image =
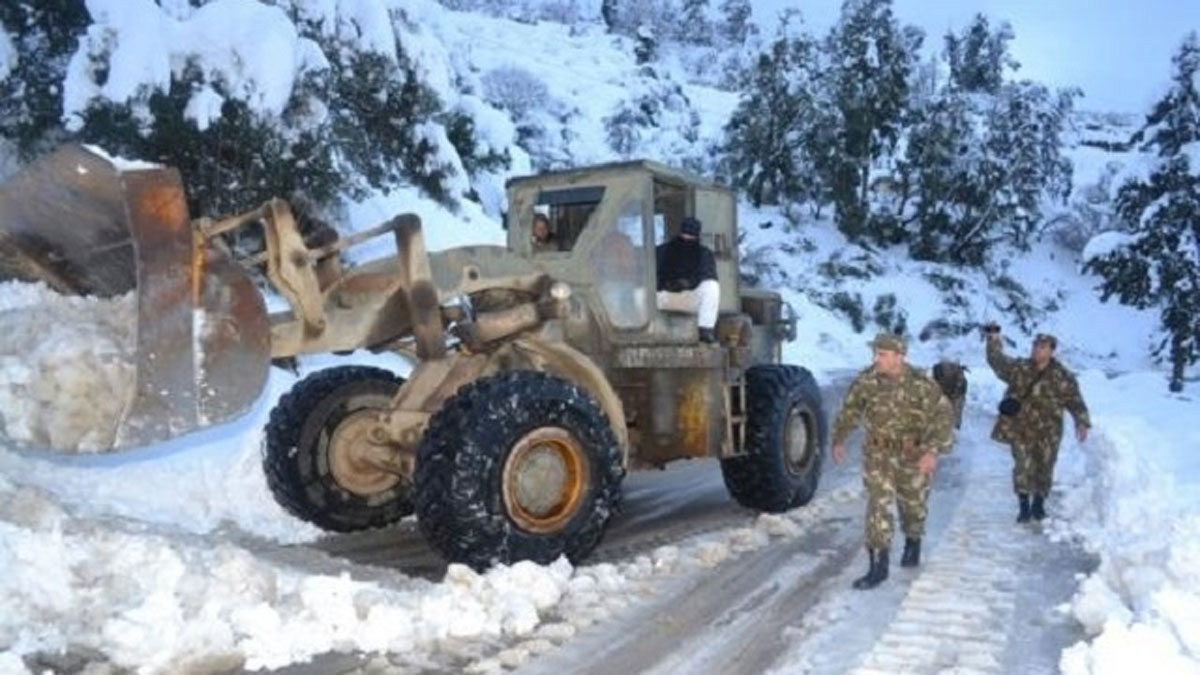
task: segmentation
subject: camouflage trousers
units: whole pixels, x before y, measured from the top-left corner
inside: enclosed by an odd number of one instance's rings
[[[1014,491],[1019,494],[1035,494],[1048,495],[1052,486],[1054,469],[1060,445],[1050,439],[1039,439],[1031,441],[1012,441],[1011,450],[1014,464],[1013,469],[1013,481]]]
[[[918,471],[919,451],[898,442],[869,438],[864,445],[864,464],[863,479],[867,492],[866,529],[867,547],[873,550],[889,550],[894,530],[893,501],[898,507],[903,532],[908,537],[919,539],[923,536],[928,511],[927,502],[931,486],[931,477]]]

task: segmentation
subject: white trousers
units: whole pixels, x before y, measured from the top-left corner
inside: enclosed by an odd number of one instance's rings
[[[697,314],[697,323],[699,328],[714,328],[718,314],[720,294],[719,283],[714,280],[704,280],[695,289],[679,292],[658,291],[656,300],[659,308],[666,310],[693,313]]]

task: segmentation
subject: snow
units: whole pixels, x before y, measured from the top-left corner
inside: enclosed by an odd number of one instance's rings
[[[165,90],[173,76],[189,65],[198,67],[209,83],[219,82],[226,95],[246,102],[253,110],[274,117],[282,113],[292,94],[296,79],[309,70],[318,70],[326,66],[311,42],[300,37],[282,9],[250,0],[216,0],[201,7],[184,20],[173,19],[150,0],[87,0],[87,7],[95,22],[88,29],[81,46],[70,61],[64,87],[64,116],[70,126],[81,124],[80,115],[90,100],[99,97],[118,102],[133,100],[147,88]],[[189,116],[205,127],[213,111],[213,91],[203,87],[197,94],[202,99],[189,105]],[[103,79],[98,74],[96,57],[108,53]]]
[[[261,472],[262,435],[271,407],[301,376],[341,363],[370,363],[405,374],[412,365],[397,355],[358,354],[301,358],[299,375],[272,368],[266,387],[247,414],[231,422],[146,448],[105,455],[48,452],[0,444],[0,673],[27,673],[24,656],[91,649],[116,667],[140,673],[207,672],[280,667],[330,651],[421,653],[457,649],[474,673],[517,667],[655,594],[664,578],[705,574],[745,553],[777,545],[862,496],[858,487],[821,492],[811,506],[673,543],[615,562],[501,565],[481,575],[456,565],[434,581],[314,554],[303,564],[261,551],[320,541],[322,532],[287,515],[271,496]],[[1198,406],[1191,393],[1168,394],[1165,373],[1145,356],[1156,334],[1154,315],[1100,303],[1073,254],[1047,246],[1013,258],[1006,271],[1036,294],[1035,328],[1059,335],[1061,358],[1077,372],[1096,427],[1086,444],[1064,443],[1062,493],[1046,531],[1052,540],[1080,542],[1100,560],[1064,610],[1088,636],[1062,653],[1059,669],[1068,675],[1130,672],[1154,663],[1155,673],[1200,671],[1200,519],[1192,509],[1200,496]],[[430,0],[296,0],[301,15],[320,22],[324,31],[393,54],[397,36],[447,106],[471,113],[488,148],[512,150],[513,124],[470,93],[489,71],[517,67],[545,81],[571,163],[611,160],[601,120],[646,83],[636,78],[631,46],[593,25],[519,24],[443,10]],[[251,0],[219,0],[194,9],[181,0],[159,6],[148,0],[88,0],[93,19],[63,87],[68,118],[96,95],[121,101],[163,84],[190,58],[207,74],[187,112],[201,126],[216,116],[224,96],[238,97],[267,115],[281,112],[302,73],[325,67],[314,44],[300,37],[281,9]],[[742,258],[778,263],[761,284],[781,291],[800,316],[800,336],[784,349],[785,361],[807,365],[826,384],[866,364],[872,323],[861,333],[818,301],[817,293],[841,290],[860,294],[868,310],[877,296],[892,293],[912,333],[947,315],[967,325],[997,318],[1016,353],[1025,351],[1032,330],[1003,312],[1007,301],[982,274],[942,269],[960,280],[965,307],[948,307],[925,275],[935,268],[904,261],[898,252],[854,249],[827,222],[795,229],[776,212],[739,206],[739,219],[747,235]],[[0,287],[0,416],[9,440],[87,450],[103,440],[86,436],[121,407],[129,312],[91,299],[57,297],[44,288],[5,282]],[[407,211],[421,216],[430,251],[468,243],[502,244],[503,174],[474,185],[484,204],[465,201],[454,212],[405,187],[346,205],[346,220],[360,230]],[[1003,390],[984,362],[978,335],[951,333],[913,342],[909,359],[924,366],[942,357],[958,358],[970,367],[969,417],[988,418]],[[700,142],[716,137],[737,98],[687,83],[682,87],[700,118]],[[811,617],[810,639],[832,641],[832,626],[852,613],[845,593]],[[828,279],[819,269],[836,255],[843,263],[866,259],[879,270],[867,279]],[[386,236],[351,250],[354,263],[392,253]],[[1083,253],[1085,261],[1121,244],[1120,234],[1093,238]],[[94,386],[107,377],[105,392],[35,395],[34,388]],[[983,568],[988,580],[1002,579],[1009,550],[1001,546]],[[108,77],[99,84],[88,55],[111,49]],[[773,672],[803,672],[811,665],[803,655],[786,655]],[[0,30],[0,78],[16,57],[9,38]],[[501,641],[508,647],[479,660],[469,641]],[[1079,148],[1089,179],[1106,165],[1091,149]],[[667,160],[673,139],[663,135],[643,148]],[[1001,524],[960,520],[949,531],[978,531]],[[975,424],[971,443],[987,447],[986,424]],[[424,132],[447,148],[444,130],[431,124]],[[512,173],[528,171],[530,158],[516,153]],[[716,652],[732,647],[718,636],[706,648]],[[115,166],[137,168],[133,160],[112,159]],[[1019,41],[1028,25],[1014,20]]]
[[[132,398],[135,383],[133,357],[136,310],[133,294],[107,300],[94,298],[59,296],[45,287],[27,287],[12,292],[17,299],[10,308],[0,310],[0,429],[9,439],[26,444],[84,451],[99,451],[111,445],[118,431],[115,424]],[[0,293],[19,284],[5,281],[0,284]]]
[[[0,81],[4,80],[16,65],[18,56],[16,50],[8,33],[4,26],[0,25]]]
[[[1117,250],[1134,242],[1135,238],[1131,234],[1120,232],[1104,232],[1094,237],[1089,241],[1081,255],[1083,261],[1090,261],[1094,259],[1103,257]]]

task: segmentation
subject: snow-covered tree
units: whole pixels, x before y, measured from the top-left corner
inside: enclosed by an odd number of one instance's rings
[[[683,43],[705,46],[712,44],[714,27],[709,15],[709,0],[683,0],[681,19],[679,23],[678,39]]]
[[[1143,148],[1157,153],[1160,161],[1145,181],[1136,179],[1121,187],[1117,201],[1118,211],[1132,227],[1129,235],[1119,235],[1123,244],[1103,253],[1098,253],[1088,260],[1084,267],[1101,275],[1104,280],[1100,287],[1103,300],[1115,296],[1122,303],[1142,308],[1158,307],[1165,338],[1154,348],[1154,355],[1171,363],[1170,390],[1182,390],[1185,368],[1200,360],[1200,39],[1195,32],[1189,34],[1174,57],[1173,86],[1155,105],[1138,137],[1144,142]]]
[[[986,146],[991,163],[983,169],[996,177],[993,185],[989,185],[995,218],[1001,225],[1003,238],[1021,249],[1028,249],[1043,224],[1044,206],[1049,202],[1064,203],[1071,190],[1072,165],[1062,151],[1062,135],[1067,127],[1077,90],[1052,92],[1044,85],[1028,82],[1004,84],[989,117]]]
[[[908,205],[906,200],[911,197],[913,210],[913,226],[909,244],[912,255],[918,259],[977,263],[982,261],[988,243],[984,238],[970,236],[981,216],[988,211],[989,197],[979,176],[982,151],[975,113],[969,98],[948,90],[928,103],[917,113],[915,122],[909,131],[904,160],[899,163],[906,191],[897,210],[903,213]]]
[[[836,209],[835,216],[839,227],[850,239],[859,239],[870,234],[870,211],[868,201],[871,163],[894,150],[900,137],[904,113],[908,102],[910,78],[917,62],[923,35],[914,27],[902,27],[893,15],[891,0],[845,0],[839,20],[832,30],[826,43],[830,68],[832,98],[840,116],[839,143],[839,160],[829,180]]]
[[[1003,83],[1006,69],[1016,69],[1020,65],[1010,56],[1008,43],[1015,37],[1011,27],[1007,22],[1001,23],[993,32],[985,15],[977,14],[971,24],[960,36],[949,32],[945,36],[945,50],[950,69],[951,84],[962,91],[974,92],[997,93]]]
[[[648,25],[643,25],[637,29],[635,36],[635,44],[634,53],[636,63],[640,65],[645,64],[653,60],[657,57],[658,45],[658,40],[652,27]]]
[[[0,136],[11,141],[25,159],[38,154],[63,136],[61,121],[63,106],[62,80],[67,63],[90,22],[90,17],[84,3],[78,0],[0,1],[0,26],[10,37],[15,54],[6,77],[0,77]]]
[[[201,126],[188,109],[205,80],[196,67],[189,66],[173,79],[167,91],[151,91],[144,101],[121,103],[98,99],[84,110],[82,123],[75,136],[81,141],[98,145],[117,155],[144,159],[177,168],[184,180],[190,211],[197,215],[229,215],[252,208],[275,196],[301,196],[318,204],[328,204],[347,184],[323,138],[327,129],[321,126],[290,132],[237,98],[225,97],[218,113]]]
[[[746,43],[750,36],[754,34],[756,28],[752,21],[752,8],[749,0],[722,0],[719,8],[722,18],[720,29],[722,35],[726,43],[735,47]]]
[[[914,113],[914,122],[908,132],[903,161],[898,164],[906,190],[903,197],[911,200],[910,250],[917,258],[978,265],[983,263],[992,244],[1001,241],[1026,250],[1045,227],[1044,214],[1049,203],[1064,202],[1071,188],[1072,165],[1062,152],[1062,136],[1069,119],[1075,94],[1071,91],[1052,93],[1041,84],[1024,82],[1004,84],[996,95],[969,94],[952,87],[944,90]]]
[[[631,95],[614,110],[613,114],[603,119],[609,147],[625,159],[644,155],[651,148],[658,154],[670,157],[670,162],[690,168],[698,168],[699,158],[695,156],[699,132],[699,116],[679,84],[670,79],[657,76],[654,70],[643,66],[637,79],[628,84]]]
[[[602,0],[600,7],[600,13],[603,21],[609,32],[617,32],[619,23],[621,4],[618,0]]]
[[[737,107],[725,127],[724,151],[729,178],[755,205],[794,202],[820,202],[823,197],[821,172],[817,168],[829,139],[819,139],[819,132],[829,126],[822,123],[821,117],[831,118],[830,109],[819,100],[821,71],[818,46],[810,37],[799,32],[791,34],[786,19],[780,27],[778,36],[758,58]]]

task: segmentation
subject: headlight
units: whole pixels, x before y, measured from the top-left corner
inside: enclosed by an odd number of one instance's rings
[[[549,293],[552,298],[559,301],[566,301],[571,295],[571,289],[569,285],[561,281],[557,281],[552,283],[549,289]]]

